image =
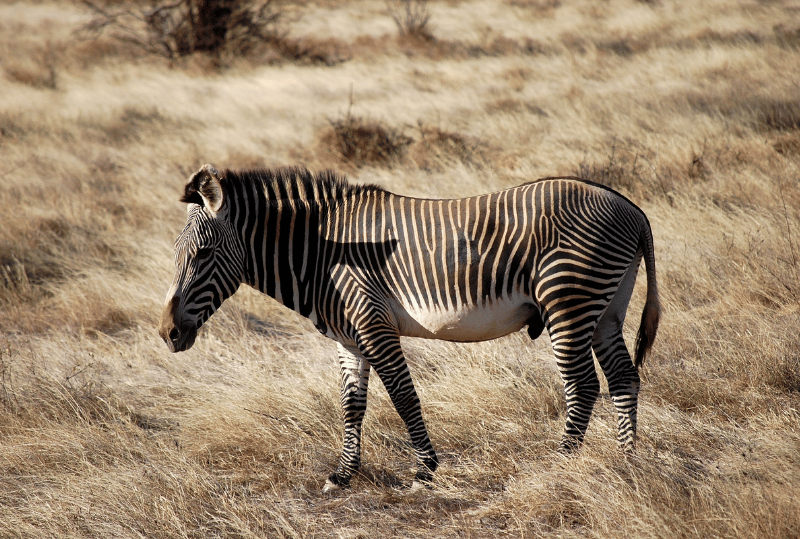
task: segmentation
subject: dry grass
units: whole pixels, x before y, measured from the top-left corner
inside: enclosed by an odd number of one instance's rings
[[[174,64],[132,52],[110,39],[82,42],[73,33],[92,17],[80,4],[54,1],[0,6],[0,203],[4,208],[0,242],[0,537],[612,537],[797,537],[800,523],[796,494],[800,486],[800,107],[792,67],[800,54],[796,8],[782,2],[668,1],[428,1],[425,35],[400,36],[384,0],[288,3],[285,50],[222,62],[196,54]],[[296,164],[347,171],[351,179],[421,196],[461,196],[494,190],[543,176],[577,173],[615,187],[644,207],[653,225],[664,317],[653,355],[644,366],[638,453],[626,460],[615,449],[616,417],[608,395],[599,400],[583,451],[567,460],[554,453],[565,417],[562,391],[546,337],[532,343],[524,333],[472,346],[416,340],[404,342],[434,443],[443,461],[432,490],[409,492],[412,459],[407,433],[374,376],[364,434],[364,466],[350,489],[331,497],[319,490],[338,459],[341,437],[335,347],[302,318],[244,288],[207,324],[192,351],[171,356],[154,332],[172,269],[172,241],[184,223],[184,209],[177,199],[185,177],[206,161],[228,168]],[[637,288],[631,313],[640,310],[644,294]]]

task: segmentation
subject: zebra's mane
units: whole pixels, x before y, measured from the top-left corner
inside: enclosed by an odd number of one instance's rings
[[[264,190],[269,201],[274,202],[282,201],[315,202],[315,193],[324,193],[327,200],[340,200],[368,192],[384,192],[382,188],[373,184],[366,184],[362,185],[350,183],[345,177],[341,176],[330,170],[313,173],[303,167],[281,167],[270,169],[253,169],[237,171],[227,170],[222,174],[223,181],[243,185],[255,184]]]
[[[339,201],[365,193],[378,193],[387,192],[382,188],[374,184],[354,184],[330,170],[313,173],[300,166],[268,169],[251,169],[236,171],[228,169],[219,174],[215,171],[212,173],[218,177],[223,190],[229,194],[252,192],[252,186],[264,193],[269,203],[299,202],[313,205],[320,202],[323,197],[327,203]],[[200,205],[204,203],[198,189],[198,184],[194,179],[197,174],[186,184],[181,201]]]

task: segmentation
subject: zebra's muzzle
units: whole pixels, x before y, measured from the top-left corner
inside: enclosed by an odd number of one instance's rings
[[[178,305],[178,299],[174,298],[169,301],[165,307],[159,327],[158,333],[167,345],[170,351],[174,353],[187,350],[192,347],[196,338],[200,323],[188,323],[180,321],[181,316],[176,313]]]
[[[197,335],[198,328],[194,325],[181,327],[174,326],[168,330],[162,326],[158,332],[167,345],[170,351],[174,353],[189,350],[193,345]]]

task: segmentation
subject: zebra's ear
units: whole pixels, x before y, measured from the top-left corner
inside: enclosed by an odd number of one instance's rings
[[[208,208],[211,212],[216,213],[222,208],[224,201],[224,191],[220,182],[221,177],[218,171],[210,164],[205,164],[199,171],[192,175],[185,187],[185,193],[181,200],[182,202],[199,204]]]

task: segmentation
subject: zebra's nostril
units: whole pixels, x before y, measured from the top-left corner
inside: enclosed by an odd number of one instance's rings
[[[169,333],[169,339],[173,341],[177,340],[180,334],[179,330],[177,328],[173,328]]]

